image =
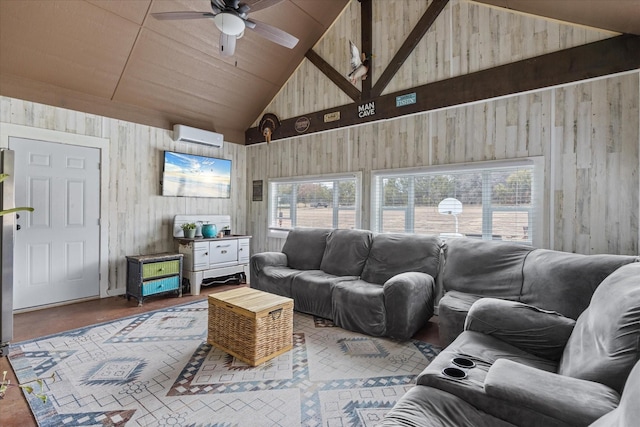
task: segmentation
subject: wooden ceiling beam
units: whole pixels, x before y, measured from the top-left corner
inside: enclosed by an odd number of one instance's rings
[[[371,98],[379,97],[386,87],[421,40],[435,21],[450,0],[433,0],[418,22],[388,65],[370,92]]]
[[[304,56],[311,62],[350,98],[355,101],[370,98],[371,86],[371,77],[362,81],[362,92],[355,87],[349,80],[334,68],[312,49],[309,49]],[[362,52],[370,56],[372,49],[372,31],[373,23],[372,0],[359,0],[361,4],[361,30]]]
[[[343,75],[336,70],[318,54],[313,49],[309,49],[304,56],[312,63],[349,97],[355,101],[359,101],[362,93]]]
[[[372,0],[359,0],[361,4],[361,52],[368,56],[372,55],[373,43],[372,37],[373,19]],[[371,99],[372,76],[371,75],[373,67],[369,66],[368,75],[366,79],[362,80],[362,92],[361,99]]]
[[[622,35],[611,38],[499,66],[492,68],[431,83],[381,96],[368,101],[340,106],[281,121],[281,125],[273,134],[272,141],[397,117],[530,91],[633,70],[640,68],[640,35]],[[254,127],[245,131],[245,145],[263,142],[264,138],[258,129]]]

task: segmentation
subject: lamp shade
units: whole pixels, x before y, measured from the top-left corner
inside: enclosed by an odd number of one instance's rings
[[[243,20],[239,17],[233,14],[224,12],[215,15],[214,20],[215,24],[222,33],[229,35],[236,36],[241,35],[245,28],[245,24]]]

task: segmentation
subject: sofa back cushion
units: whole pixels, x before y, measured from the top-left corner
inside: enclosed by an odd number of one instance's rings
[[[559,374],[601,383],[621,392],[626,379],[634,365],[640,358],[640,263],[633,263],[621,267],[605,279],[595,291],[588,307],[579,317],[565,348],[558,369]]]
[[[327,238],[331,232],[331,229],[313,228],[296,228],[290,231],[281,252],[286,253],[288,260],[288,266],[295,269],[304,270],[315,270],[320,269],[320,266],[327,242]]]
[[[594,292],[600,283],[608,276],[622,266],[637,261],[638,257],[615,255],[586,255],[543,249],[537,249],[528,256],[524,265],[524,279],[521,298],[522,302],[548,310],[556,311],[567,317],[577,319],[588,305]]]
[[[372,232],[367,230],[351,229],[335,229],[329,234],[323,257],[320,265],[320,269],[327,273],[339,276],[360,276],[364,266],[372,244],[373,236]]]
[[[534,248],[529,246],[509,242],[487,241],[469,238],[455,238],[447,240],[445,247],[445,261],[443,275],[443,286],[446,292],[452,290],[484,296],[514,300],[519,300],[523,279],[522,270],[526,258]]]
[[[373,239],[373,243],[364,267],[361,277],[364,281],[377,284],[383,284],[392,277],[403,272],[421,272],[429,274],[433,277],[437,277],[440,257],[441,240],[436,236],[412,234],[376,234]]]

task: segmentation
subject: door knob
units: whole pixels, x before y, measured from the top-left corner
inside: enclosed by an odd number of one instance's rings
[[[16,226],[16,230],[20,230],[21,228],[21,227],[18,223]]]

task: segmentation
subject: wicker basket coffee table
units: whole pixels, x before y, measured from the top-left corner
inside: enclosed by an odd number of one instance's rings
[[[209,295],[208,330],[208,343],[228,353],[252,366],[256,366],[292,349],[293,339],[293,300],[288,298],[249,288],[245,287]]]

